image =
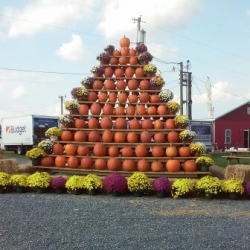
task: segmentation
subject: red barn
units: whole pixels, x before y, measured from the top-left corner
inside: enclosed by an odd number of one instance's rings
[[[225,114],[220,116],[215,119],[213,129],[213,142],[218,149],[222,149],[234,147],[237,148],[250,148],[250,102],[248,102],[230,111]]]

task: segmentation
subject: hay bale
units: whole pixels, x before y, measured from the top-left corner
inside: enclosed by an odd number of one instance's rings
[[[216,177],[221,180],[223,180],[225,175],[225,169],[222,168],[214,165],[212,165],[211,167],[210,165],[209,171],[211,171],[211,175],[214,177]]]
[[[11,174],[19,173],[18,172],[18,163],[16,159],[1,159],[0,162],[0,172],[5,172]]]
[[[32,165],[31,160],[30,162],[23,164],[19,164],[18,169],[18,173],[25,173],[32,174],[36,172],[37,170],[38,169],[33,166]]]
[[[250,180],[250,165],[236,164],[238,165],[231,165],[227,166],[226,170],[225,171],[225,179],[236,178],[242,180],[244,182],[245,182]]]

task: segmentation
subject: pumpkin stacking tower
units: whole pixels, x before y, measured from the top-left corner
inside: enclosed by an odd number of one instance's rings
[[[160,93],[165,80],[154,70],[147,72],[145,65],[152,66],[149,62],[153,59],[145,44],[138,44],[135,49],[130,47],[130,40],[124,36],[120,41],[120,48],[116,49],[110,44],[98,57],[100,64],[92,69],[93,76],[83,79],[82,84],[88,92],[85,98],[78,99],[79,107],[76,112],[71,114],[74,118],[74,125],[64,128],[60,139],[54,146],[60,148],[64,147],[64,153],[56,151],[51,155],[55,160],[55,166],[65,170],[67,169],[77,172],[93,172],[105,175],[113,171],[129,174],[135,171],[147,172],[150,176],[159,175],[171,176],[179,172],[186,174],[196,171],[195,157],[191,157],[188,144],[184,145],[179,138],[179,133],[185,128],[176,128],[174,121],[176,114],[172,112],[168,105],[168,99],[160,98]]]

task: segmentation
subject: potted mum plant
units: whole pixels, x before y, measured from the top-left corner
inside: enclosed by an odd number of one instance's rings
[[[73,99],[78,99],[76,100],[81,101],[86,100],[86,99],[88,96],[88,90],[84,87],[76,87],[71,90],[71,94]]]
[[[233,178],[229,178],[231,179],[225,180],[222,184],[222,191],[227,194],[228,194],[229,199],[234,200],[238,199],[244,192],[244,190],[243,181],[239,179]]]
[[[26,152],[26,157],[27,157],[32,161],[32,165],[35,166],[39,166],[40,164],[40,162],[41,158],[46,156],[47,155],[44,150],[38,147],[35,147],[30,150]]]
[[[249,198],[250,194],[250,181],[247,181],[244,185],[244,192]]]
[[[75,195],[78,195],[82,193],[84,188],[84,177],[76,175],[74,175],[70,177],[69,178],[66,182],[65,186],[68,192]]]
[[[165,177],[160,177],[153,180],[152,185],[153,190],[158,198],[163,198],[167,196],[167,195],[171,193],[171,183],[169,179]]]
[[[48,131],[45,132],[45,136],[47,137],[51,137],[50,138],[51,141],[55,141],[59,139],[58,138],[61,134],[62,133],[62,129],[57,127],[52,127],[46,130]]]
[[[108,64],[110,59],[110,55],[106,52],[103,52],[99,54],[96,58],[96,59],[100,61],[101,64]]]
[[[73,99],[73,100],[66,101],[64,104],[65,108],[65,109],[69,110],[69,111],[71,115],[78,114],[79,114],[79,111],[80,105],[77,101]]]
[[[127,179],[123,176],[121,174],[115,173],[114,174],[110,174],[105,177],[103,181],[103,186],[105,191],[112,194],[114,196],[119,196],[123,194],[126,194],[128,191],[127,183]]]
[[[50,140],[49,139],[45,139],[38,143],[37,147],[38,147],[44,150],[46,154],[48,154],[52,153],[52,148],[54,143]]]
[[[207,156],[199,156],[195,161],[198,166],[199,166],[201,171],[204,172],[205,172],[209,171],[209,167],[214,164],[214,163],[211,157]]]
[[[144,65],[143,69],[146,75],[151,77],[154,76],[157,71],[157,67],[153,64],[146,64],[148,65]]]
[[[198,191],[208,199],[212,199],[222,192],[222,185],[219,179],[215,177],[209,176],[204,176],[196,182],[195,187]]]
[[[112,45],[107,45],[104,49],[105,53],[106,52],[111,56],[112,56],[115,49],[116,48]]]
[[[176,179],[172,185],[172,187],[171,194],[173,198],[188,198],[194,193],[195,187],[195,183],[189,179]]]
[[[206,145],[204,143],[198,142],[192,142],[189,146],[191,154],[195,156],[200,156],[200,155],[205,153],[206,151]]]
[[[72,126],[74,121],[73,117],[67,114],[65,115],[60,115],[58,119],[62,127],[67,128]]]
[[[8,188],[10,178],[10,174],[4,172],[0,172],[0,193],[2,193],[6,192],[7,186]]]
[[[172,100],[174,96],[173,92],[172,91],[168,89],[166,89],[162,90],[159,94],[159,96],[160,100],[166,103],[170,100]]]
[[[92,89],[92,86],[94,81],[93,77],[87,77],[85,78],[81,81],[81,84],[87,89]]]
[[[37,193],[41,194],[46,192],[50,186],[51,181],[52,179],[51,175],[46,172],[35,172],[35,173],[27,177],[27,186],[36,189]]]
[[[136,45],[135,49],[139,54],[147,51],[148,50],[146,45],[144,43],[140,43]]]
[[[180,109],[180,104],[174,101],[171,101],[171,100],[167,102],[167,105],[169,114],[176,114]]]
[[[17,193],[22,193],[26,192],[27,182],[27,176],[23,174],[13,174],[15,175],[11,175],[10,180],[9,178],[10,185],[14,188]]]
[[[91,70],[92,74],[93,72],[94,77],[102,77],[104,73],[104,68],[101,66],[94,66]]]
[[[142,194],[146,194],[152,190],[152,185],[150,180],[147,176],[147,175],[143,173],[135,172],[127,179],[128,188],[131,193],[133,193],[134,196],[138,197],[144,195]]]
[[[65,192],[66,190],[65,186],[67,179],[61,176],[56,176],[58,177],[53,177],[51,183],[51,187],[55,192],[57,194],[61,194]]]
[[[175,116],[174,120],[176,128],[185,128],[189,125],[190,121],[188,117],[187,116],[183,114],[178,114],[180,115]]]
[[[157,75],[159,76],[155,76],[150,79],[150,90],[161,90],[161,89],[165,83],[165,82],[161,75]]]
[[[188,143],[192,141],[196,136],[196,133],[193,131],[187,129],[182,131],[179,133],[179,136],[180,140],[184,142],[184,143]]]
[[[100,177],[95,174],[88,174],[84,179],[83,183],[84,185],[84,189],[86,189],[88,193],[88,194],[92,195],[96,195],[97,194],[101,191],[103,187],[103,183]]]
[[[140,64],[145,65],[152,61],[153,57],[148,51],[143,51],[145,52],[140,53],[138,57],[138,62],[139,60]]]

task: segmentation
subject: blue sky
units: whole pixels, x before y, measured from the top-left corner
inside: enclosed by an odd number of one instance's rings
[[[65,96],[64,100],[71,99],[70,93],[71,89],[80,85],[81,79],[87,76],[91,76],[90,69],[98,63],[96,56],[103,50],[106,45],[111,44],[118,48],[120,39],[124,34],[131,39],[131,47],[135,47],[137,26],[131,19],[142,16],[142,27],[146,32],[146,44],[151,54],[166,63],[160,63],[154,59],[153,62],[161,72],[166,82],[164,88],[172,90],[174,94],[174,100],[179,101],[179,71],[178,64],[170,64],[182,62],[186,65],[186,61],[190,60],[190,70],[193,76],[192,85],[193,119],[206,119],[210,118],[207,108],[207,94],[204,82],[208,76],[212,86],[212,104],[215,118],[250,100],[250,90],[249,86],[250,72],[250,2],[246,0],[239,1],[235,0],[160,0],[152,1],[146,0],[128,1],[118,0],[52,0],[1,0],[0,5],[0,118],[5,117],[29,114],[60,115],[60,96]],[[172,71],[174,65],[176,70]]]

